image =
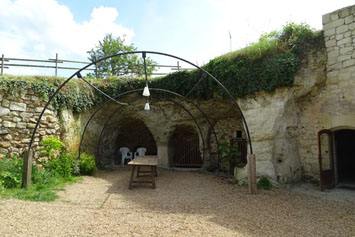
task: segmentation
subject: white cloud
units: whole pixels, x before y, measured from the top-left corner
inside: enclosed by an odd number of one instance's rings
[[[0,22],[3,22],[0,26],[0,53],[5,54],[6,57],[29,58],[33,58],[46,59],[55,57],[55,53],[58,53],[60,58],[77,59],[86,59],[88,55],[86,52],[95,46],[107,33],[111,33],[116,37],[125,35],[128,43],[134,35],[133,30],[116,23],[119,14],[115,8],[105,7],[101,7],[93,9],[90,20],[82,23],[75,22],[73,15],[67,7],[59,4],[54,0],[17,0],[13,1],[7,0],[0,0]]]

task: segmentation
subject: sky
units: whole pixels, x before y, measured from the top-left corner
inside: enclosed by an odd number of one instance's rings
[[[262,34],[279,29],[288,22],[305,23],[316,29],[322,29],[322,15],[355,4],[355,0],[267,0],[133,0],[0,0],[0,53],[9,58],[20,58],[43,59],[55,58],[57,52],[60,59],[87,61],[88,56],[87,52],[93,48],[104,38],[105,34],[111,33],[116,37],[125,37],[126,43],[134,45],[138,50],[157,51],[178,56],[201,66],[217,56],[245,47],[252,42],[256,42]],[[13,67],[4,71],[9,74],[52,74],[53,70],[40,71],[39,69]],[[151,57],[159,64],[176,64],[176,60],[153,56]],[[62,71],[59,76],[69,76],[70,72]]]

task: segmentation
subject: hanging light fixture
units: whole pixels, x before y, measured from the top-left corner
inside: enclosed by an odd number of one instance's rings
[[[148,97],[147,99],[144,107],[144,110],[149,111],[150,110],[150,106],[148,101]]]
[[[149,88],[148,87],[148,83],[146,83],[146,84],[143,91],[143,96],[148,97],[150,96]]]
[[[145,83],[146,81],[145,86],[143,92],[143,96],[148,97],[150,96],[150,94],[148,86],[147,74],[146,65],[146,59],[145,61],[146,56],[146,52],[143,52],[142,54],[144,62],[144,66],[145,78]]]

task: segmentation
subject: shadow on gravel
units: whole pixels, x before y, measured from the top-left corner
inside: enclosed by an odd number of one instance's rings
[[[188,215],[204,216],[210,221],[248,236],[262,235],[273,236],[307,235],[311,236],[324,235],[333,236],[351,233],[355,233],[355,209],[354,205],[321,199],[311,196],[279,189],[274,189],[270,191],[260,191],[255,195],[248,194],[247,187],[240,187],[220,177],[210,174],[195,172],[187,172],[164,169],[158,169],[158,176],[156,180],[156,189],[152,189],[150,184],[141,184],[134,186],[130,191],[128,188],[130,169],[126,167],[110,171],[102,171],[96,176],[109,182],[110,184],[106,192],[109,196],[102,205],[103,208],[135,209],[140,212],[156,212],[170,214],[178,213]]]

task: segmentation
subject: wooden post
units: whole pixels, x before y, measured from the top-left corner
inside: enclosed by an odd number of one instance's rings
[[[1,71],[1,75],[3,75],[4,67],[4,62],[5,62],[4,58],[4,54],[2,54],[2,60]]]
[[[248,175],[249,193],[252,194],[256,194],[257,190],[256,183],[256,159],[254,154],[248,154],[247,158],[248,162]]]
[[[33,152],[31,149],[30,151],[26,151],[24,154],[23,172],[22,177],[22,188],[26,188],[30,186],[31,182],[32,168],[32,162]]]
[[[55,67],[55,76],[57,76],[58,66],[58,53],[56,53]]]

